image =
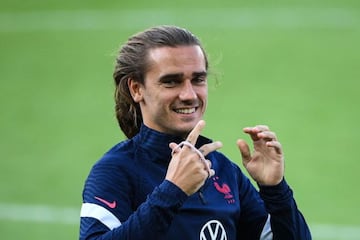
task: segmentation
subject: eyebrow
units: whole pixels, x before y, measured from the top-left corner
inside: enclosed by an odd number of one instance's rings
[[[201,71],[203,72],[195,72],[191,75],[194,77],[206,77],[207,76],[207,72],[205,71]]]
[[[183,78],[184,74],[182,73],[176,73],[172,74],[167,74],[160,77],[159,81],[161,81],[169,79],[179,79]],[[202,71],[200,72],[193,72],[192,75],[193,78],[200,77],[205,77],[207,76],[207,72],[206,71]]]

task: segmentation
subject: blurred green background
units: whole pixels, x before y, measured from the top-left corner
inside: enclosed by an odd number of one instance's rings
[[[311,227],[314,239],[360,239],[360,193],[357,186],[360,166],[357,148],[359,134],[360,112],[359,108],[360,66],[360,2],[356,0],[250,1],[124,1],[39,1],[0,0],[0,105],[1,109],[0,126],[0,227],[1,239],[77,239],[82,187],[91,166],[114,144],[124,139],[113,114],[113,91],[112,74],[115,56],[119,47],[129,36],[150,26],[161,24],[173,24],[188,28],[202,40],[210,59],[209,107],[206,116],[207,126],[204,134],[224,143],[223,152],[240,165],[240,156],[235,144],[237,138],[248,138],[242,132],[242,127],[265,123],[276,131],[285,151],[287,180],[294,190],[297,203]]]

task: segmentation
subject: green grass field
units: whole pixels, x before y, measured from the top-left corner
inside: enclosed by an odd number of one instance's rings
[[[243,138],[242,127],[266,123],[276,132],[284,148],[286,160],[286,178],[294,190],[298,205],[313,230],[314,239],[330,239],[335,240],[360,239],[360,193],[357,186],[360,166],[357,148],[360,118],[359,98],[360,77],[360,2],[355,0],[339,1],[274,1],[270,4],[259,1],[198,1],[167,2],[159,1],[128,2],[114,1],[32,1],[26,2],[2,0],[0,11],[0,108],[0,150],[2,157],[0,164],[0,239],[77,239],[82,186],[91,166],[110,147],[124,138],[117,125],[113,111],[113,89],[112,76],[114,57],[119,46],[132,34],[154,25],[163,24],[176,24],[190,29],[201,39],[209,55],[211,66],[208,110],[205,118],[207,122],[205,135],[224,143],[223,152],[240,164],[240,156],[235,144],[237,138]]]

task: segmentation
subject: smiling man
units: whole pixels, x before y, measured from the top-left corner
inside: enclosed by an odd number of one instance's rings
[[[131,94],[135,102],[140,104],[141,111],[144,125],[157,131],[170,134],[183,136],[185,138],[189,132],[193,129],[197,122],[202,119],[206,107],[207,97],[207,80],[205,59],[202,50],[199,46],[164,47],[157,48],[150,50],[148,55],[149,69],[146,73],[143,84],[133,80],[128,81]]]
[[[250,153],[248,144],[242,139],[237,142],[245,168],[253,179],[258,183],[259,191],[251,184],[249,180],[234,163],[218,151],[222,146],[221,142],[213,142],[200,134],[206,123],[202,119],[207,106],[207,80],[208,62],[206,54],[198,39],[188,30],[173,26],[159,26],[141,32],[131,37],[122,47],[116,60],[116,66],[114,70],[116,114],[120,127],[128,139],[115,145],[94,165],[85,183],[81,213],[80,239],[199,239],[203,240],[248,239],[312,239],[304,218],[297,208],[292,192],[284,178],[284,167],[283,150],[274,133],[265,125],[243,128],[244,132],[250,135],[254,146],[254,152]]]

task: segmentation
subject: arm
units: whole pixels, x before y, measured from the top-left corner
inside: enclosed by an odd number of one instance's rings
[[[276,134],[269,130],[268,126],[258,125],[260,126],[244,128],[244,132],[250,135],[252,139],[255,151],[251,154],[247,143],[243,140],[238,140],[237,144],[240,150],[243,160],[243,164],[253,179],[258,183],[260,190],[260,195],[264,202],[266,210],[270,215],[271,228],[274,239],[300,239],[302,240],[311,239],[310,232],[303,216],[298,210],[291,190],[284,179],[284,159],[281,145],[277,140]]]
[[[85,186],[83,194],[84,202],[81,212],[80,239],[92,239],[96,240],[117,239],[148,239],[148,235],[156,238],[163,235],[168,228],[174,216],[187,198],[187,195],[169,181],[162,182],[134,212],[133,208],[137,200],[132,193],[133,192],[130,188],[134,187],[133,183],[129,182],[130,177],[123,173],[114,174],[115,169],[110,166],[100,166],[96,165],[91,172]],[[94,197],[100,197],[112,202],[111,204],[102,202]]]
[[[260,190],[260,196],[264,201],[266,209],[270,216],[271,229],[273,234],[273,239],[295,239],[304,240],[311,239],[311,235],[309,229],[303,216],[298,209],[295,201],[293,197],[293,193],[292,191],[284,179],[276,186],[259,186]]]

